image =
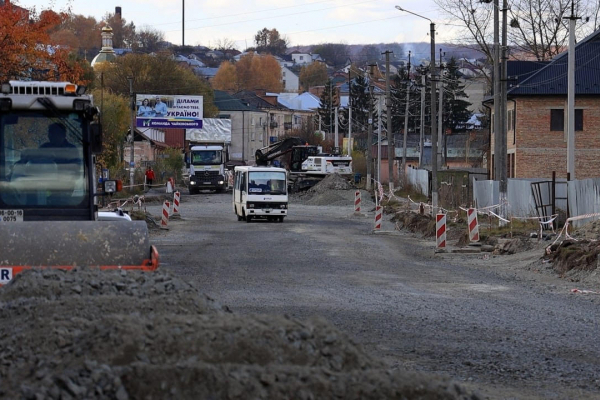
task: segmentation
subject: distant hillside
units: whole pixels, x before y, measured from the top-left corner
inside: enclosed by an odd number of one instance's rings
[[[374,46],[378,48],[380,53],[392,49],[396,50],[399,45],[402,49],[402,54],[396,54],[397,50],[393,55],[394,58],[403,60],[408,58],[408,51],[411,51],[411,58],[414,60],[429,60],[431,51],[430,43],[426,42],[410,42],[406,43],[388,43],[366,44],[353,44],[347,45],[349,58],[354,61],[361,61],[361,52],[365,46]],[[452,57],[472,59],[481,58],[483,54],[470,48],[448,43],[440,43],[436,45],[436,57],[439,57],[439,49],[445,52],[445,58],[448,59]],[[287,52],[298,51],[305,53],[312,52],[313,47],[318,45],[305,45],[303,46],[293,46],[289,48]]]

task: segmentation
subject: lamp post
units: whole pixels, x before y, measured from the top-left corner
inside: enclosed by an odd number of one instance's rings
[[[431,98],[431,127],[432,155],[431,157],[432,161],[432,211],[434,215],[437,213],[438,201],[437,179],[438,157],[437,134],[435,121],[437,112],[436,97],[436,83],[438,78],[435,63],[435,23],[430,19],[402,8],[402,7],[396,5],[395,8],[397,9],[430,21],[430,37],[431,43],[430,68],[431,80],[430,78],[431,90],[430,96]]]

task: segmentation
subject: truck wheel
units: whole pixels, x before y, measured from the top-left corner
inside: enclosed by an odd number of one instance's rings
[[[284,219],[284,218],[282,215],[280,218],[279,216],[278,222],[283,223]]]
[[[195,194],[195,190],[194,190],[191,188],[189,188],[189,195],[193,195]]]
[[[252,218],[251,216],[246,216],[246,222],[249,223],[251,222]]]

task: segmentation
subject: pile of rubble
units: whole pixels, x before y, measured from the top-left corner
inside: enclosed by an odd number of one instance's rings
[[[356,187],[346,178],[336,173],[327,176],[322,180],[308,190],[296,193],[291,196],[294,203],[318,206],[338,206],[352,208],[354,203]],[[373,209],[374,205],[369,192],[361,189],[362,206],[366,209]]]
[[[334,399],[477,399],[456,384],[429,376],[386,369],[382,362],[374,359],[328,322],[319,318],[302,321],[281,316],[240,316],[232,313],[185,282],[165,272],[151,273],[80,269],[72,271],[48,270],[26,271],[0,290],[0,382],[0,397],[15,399],[117,399],[166,398],[189,399],[207,398],[220,399]]]

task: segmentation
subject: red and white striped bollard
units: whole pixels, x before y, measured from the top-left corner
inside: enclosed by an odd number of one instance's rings
[[[180,193],[179,191],[175,191],[174,196],[173,205],[173,209],[172,216],[180,216],[179,208],[180,202]]]
[[[360,213],[361,209],[361,193],[358,189],[356,192],[355,190],[355,201],[354,203],[355,213]]]
[[[446,247],[446,214],[436,214],[436,246],[439,250]]]
[[[381,230],[382,212],[382,206],[376,206],[375,221],[375,225],[374,230],[378,231]]]
[[[161,229],[169,229],[168,227],[169,213],[170,205],[168,200],[165,200],[163,204],[162,213],[161,225]]]
[[[477,242],[480,240],[479,235],[478,223],[477,214],[477,210],[474,208],[469,208],[467,212],[468,216],[468,220],[469,240],[472,242]]]

